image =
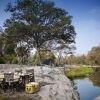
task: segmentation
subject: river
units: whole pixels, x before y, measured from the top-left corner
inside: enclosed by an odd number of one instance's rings
[[[100,68],[95,68],[95,69],[94,73],[89,76],[85,77],[81,78],[83,77],[79,78],[77,78],[76,80],[76,78],[73,80],[76,88],[77,88],[78,93],[79,91],[80,96],[80,100],[100,100],[100,97],[99,99],[95,99],[99,96],[100,96]]]

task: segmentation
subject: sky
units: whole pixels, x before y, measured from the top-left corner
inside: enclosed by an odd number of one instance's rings
[[[49,0],[55,2],[55,6],[62,8],[69,12],[70,15],[73,16],[72,23],[72,25],[74,25],[76,33],[77,33],[76,38],[76,45],[75,43],[76,48],[77,48],[75,52],[76,52],[77,55],[83,54],[87,54],[89,50],[91,50],[92,47],[97,46],[100,44],[100,0]],[[8,2],[14,2],[14,0],[0,0],[0,25],[3,29],[3,24],[6,19],[9,18],[10,14],[4,11],[4,9],[5,9]]]

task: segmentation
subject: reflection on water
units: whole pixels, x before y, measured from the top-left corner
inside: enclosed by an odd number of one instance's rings
[[[92,82],[94,86],[100,86],[100,68],[96,68],[95,71],[89,78]]]
[[[80,100],[93,100],[98,96],[100,96],[100,68],[96,69],[95,70],[95,71],[91,76],[79,79],[74,79],[74,82],[77,87],[77,89],[80,95]]]

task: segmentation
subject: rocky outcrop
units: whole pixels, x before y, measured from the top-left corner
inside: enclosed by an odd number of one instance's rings
[[[32,66],[34,67],[35,75],[35,81],[40,83],[40,91],[35,94],[27,94],[25,95],[29,97],[32,98],[28,100],[78,100],[78,96],[77,92],[73,89],[73,86],[70,80],[64,75],[64,71],[63,68],[59,67],[54,68],[56,67],[51,68],[50,66],[42,66],[42,69],[41,66],[34,66],[36,67]],[[23,70],[26,70],[24,69],[28,67],[25,66],[21,68],[23,68]],[[37,99],[34,99],[35,98]]]
[[[99,96],[94,99],[95,100],[100,100],[100,96]]]
[[[36,79],[35,79],[36,81],[41,83],[42,85],[42,86],[39,92],[38,91],[38,95],[42,97],[42,100],[78,100],[78,97],[76,91],[74,90],[72,85],[69,79],[64,75],[64,71],[63,68],[54,68],[48,67],[44,67],[43,66],[42,71],[40,67],[35,67],[35,71]]]

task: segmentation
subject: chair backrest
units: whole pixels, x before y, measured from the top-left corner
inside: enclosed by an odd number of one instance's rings
[[[15,73],[20,74],[18,73],[22,73],[22,69],[18,68],[16,70],[15,68]]]
[[[34,69],[32,68],[30,69],[26,69],[26,74],[29,74],[30,78],[29,76],[29,81],[32,82],[36,81],[35,80],[34,73]]]
[[[31,69],[26,69],[26,73],[29,74],[34,74],[34,69],[33,68]]]
[[[8,82],[13,81],[14,77],[14,73],[8,72],[10,73],[4,73],[4,79]]]

